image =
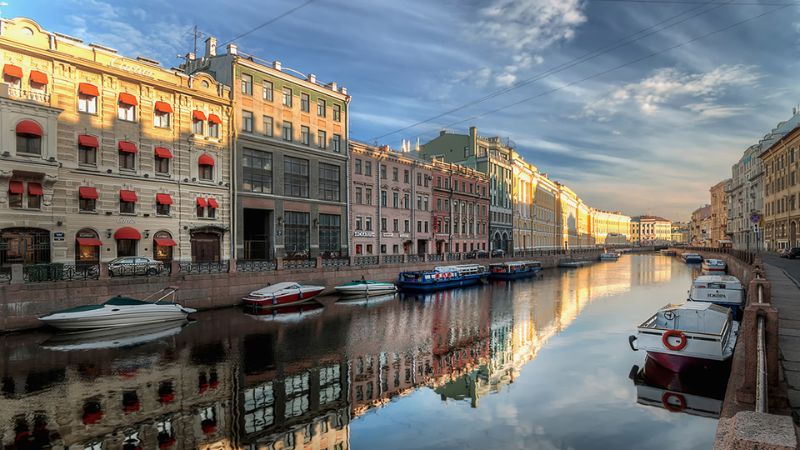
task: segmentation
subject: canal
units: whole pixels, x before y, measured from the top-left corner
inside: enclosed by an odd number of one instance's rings
[[[711,386],[680,394],[687,386],[648,366],[648,382],[637,386],[629,376],[634,365],[643,366],[645,356],[628,348],[627,336],[660,306],[684,300],[694,270],[674,258],[642,253],[574,270],[545,269],[540,279],[493,283],[473,288],[367,303],[344,304],[325,299],[325,308],[278,316],[250,316],[235,308],[201,313],[189,325],[143,328],[132,334],[67,336],[41,330],[0,336],[0,449],[30,449],[63,446],[80,449],[331,449],[642,449],[704,449],[712,447],[724,377],[715,378]]]

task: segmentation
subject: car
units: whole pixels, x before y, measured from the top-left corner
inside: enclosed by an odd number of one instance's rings
[[[789,251],[790,253],[791,248],[784,248],[778,252],[779,257],[782,258],[787,258],[788,256]]]
[[[113,260],[108,263],[108,270],[110,276],[157,275],[163,272],[164,266],[162,262],[149,257],[135,256],[137,257],[120,257]]]
[[[791,259],[800,258],[800,247],[795,247],[793,248],[792,248],[786,252],[786,258]],[[782,257],[784,257],[783,254]]]
[[[502,249],[493,249],[491,252],[491,257],[501,257],[505,256],[505,251]]]
[[[468,259],[476,259],[485,258],[489,257],[489,253],[483,250],[473,250],[465,254],[465,258]]]

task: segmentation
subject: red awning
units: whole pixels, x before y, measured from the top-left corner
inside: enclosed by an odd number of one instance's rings
[[[213,198],[209,198],[208,201],[209,206],[212,208],[218,208],[219,206],[218,202]]]
[[[22,182],[20,181],[15,181],[11,180],[13,181],[9,181],[9,191],[7,192],[14,194],[23,194],[24,192],[24,187]]]
[[[222,122],[218,115],[213,114],[209,114],[208,119],[209,122],[217,124],[221,124]]]
[[[84,246],[89,246],[100,247],[103,245],[101,241],[99,239],[95,238],[84,238],[78,237],[76,239],[79,245]]]
[[[5,64],[3,70],[4,75],[15,78],[21,79],[23,75],[22,69],[18,66],[10,64]]]
[[[163,238],[154,238],[154,243],[155,241],[156,245],[162,246],[166,246],[170,247],[178,245],[177,244],[173,239]]]
[[[34,196],[41,196],[43,195],[43,191],[42,186],[40,183],[29,182],[28,185],[28,194]]]
[[[80,186],[79,189],[79,197],[82,199],[98,199],[98,193],[96,188],[92,187]]]
[[[192,114],[194,120],[200,121],[204,121],[206,120],[206,116],[204,112],[198,110],[194,110]]]
[[[215,163],[214,158],[207,154],[204,154],[199,157],[198,162],[199,165],[214,166]]]
[[[167,159],[171,159],[173,156],[171,152],[168,148],[162,147],[155,147],[155,156],[161,158]]]
[[[171,105],[165,102],[161,101],[156,101],[155,104],[155,110],[164,113],[172,113],[173,111]]]
[[[138,198],[136,194],[135,191],[127,190],[120,190],[120,199],[121,201],[130,202],[135,202],[139,199]]]
[[[130,227],[124,227],[117,230],[114,235],[114,239],[125,239],[140,240],[141,236],[139,232],[135,229]]]
[[[16,134],[20,134],[37,136],[41,137],[43,133],[41,127],[35,122],[31,120],[23,120],[17,124],[16,129]]]
[[[79,145],[85,147],[99,148],[99,143],[97,137],[89,135],[79,135],[78,140]]]
[[[200,207],[205,208],[207,205],[206,199],[201,197],[198,197],[197,200],[197,205]]]
[[[165,205],[171,205],[173,202],[171,197],[169,194],[159,193],[157,194],[156,195],[156,200],[158,204]]]
[[[138,104],[136,97],[134,95],[127,93],[120,93],[119,96],[119,103],[132,106],[137,106]]]
[[[118,144],[119,151],[126,153],[135,153],[137,152],[137,148],[135,144],[131,142],[124,141],[120,141]]]
[[[30,82],[44,85],[48,84],[48,76],[44,72],[33,70],[31,70],[30,75]]]
[[[97,87],[91,84],[87,83],[79,83],[79,93],[85,95],[97,97],[99,96],[99,91]]]

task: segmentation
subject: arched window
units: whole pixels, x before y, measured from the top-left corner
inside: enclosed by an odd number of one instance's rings
[[[37,123],[31,120],[23,120],[17,124],[16,128],[17,144],[17,153],[36,155],[41,155],[41,139],[43,134],[42,129]]]
[[[153,241],[153,255],[154,259],[167,263],[172,261],[173,257],[173,249],[177,244],[172,238],[171,234],[166,231],[159,231],[154,234]]]
[[[75,260],[76,264],[98,264],[100,257],[100,250],[102,244],[96,231],[89,228],[80,229],[76,234],[75,247]]]

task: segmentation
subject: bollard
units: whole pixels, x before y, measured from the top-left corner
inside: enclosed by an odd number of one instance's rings
[[[170,277],[177,277],[181,276],[180,269],[180,264],[177,260],[172,260],[170,263]]]
[[[228,273],[235,273],[237,270],[236,264],[236,260],[232,258],[229,261]]]
[[[100,262],[99,267],[99,280],[107,280],[111,277],[110,276],[108,268],[108,263],[106,262]]]
[[[277,257],[276,260],[276,270],[281,271],[279,270],[284,270],[284,259],[281,257]]]

